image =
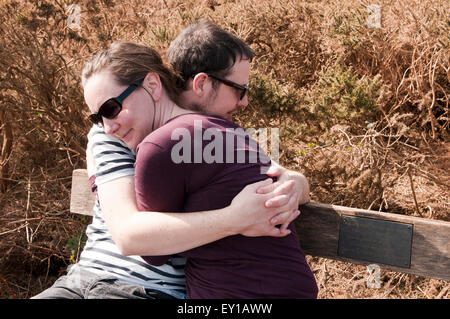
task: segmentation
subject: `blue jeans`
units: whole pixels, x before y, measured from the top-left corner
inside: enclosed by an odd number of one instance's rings
[[[146,289],[140,286],[136,286],[119,280],[113,276],[100,276],[82,268],[78,264],[69,270],[68,274],[58,278],[52,286],[30,299],[175,299],[175,298],[162,292]]]

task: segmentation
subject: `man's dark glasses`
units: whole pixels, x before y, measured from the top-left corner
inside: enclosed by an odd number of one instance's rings
[[[142,83],[144,79],[141,79],[132,84],[117,97],[111,98],[104,102],[100,107],[98,113],[93,114],[89,115],[89,120],[94,123],[102,127],[103,125],[103,118],[113,119],[121,112],[122,108],[122,104],[125,99]]]
[[[241,85],[229,80],[219,76],[213,74],[207,73],[206,73],[209,77],[213,78],[231,87],[238,89],[242,91],[240,95],[240,99],[241,101],[244,97],[248,89],[248,84],[246,85]]]

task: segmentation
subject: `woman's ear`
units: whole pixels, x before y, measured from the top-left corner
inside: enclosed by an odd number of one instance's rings
[[[196,95],[200,97],[204,95],[207,89],[208,81],[207,82],[208,76],[206,73],[200,72],[202,73],[198,73],[194,78],[192,82],[192,90]]]
[[[148,91],[152,96],[155,102],[160,100],[162,93],[162,86],[160,78],[158,74],[153,72],[149,72],[144,79],[143,83],[142,84]]]

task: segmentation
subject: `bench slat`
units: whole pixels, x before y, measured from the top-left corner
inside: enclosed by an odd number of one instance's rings
[[[95,203],[96,197],[91,191],[91,189],[86,169],[75,169],[72,174],[72,184],[70,206],[70,212],[83,215],[93,216],[93,207]]]

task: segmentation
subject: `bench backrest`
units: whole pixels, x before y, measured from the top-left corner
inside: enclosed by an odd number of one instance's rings
[[[381,212],[317,203],[311,203],[300,206],[301,214],[296,221],[297,233],[302,247],[306,254],[364,265],[375,264],[384,269],[450,281],[450,222],[440,221],[389,213]],[[70,212],[85,215],[92,215],[92,208],[95,202],[95,197],[91,192],[86,169],[81,169],[73,170],[70,208]]]

